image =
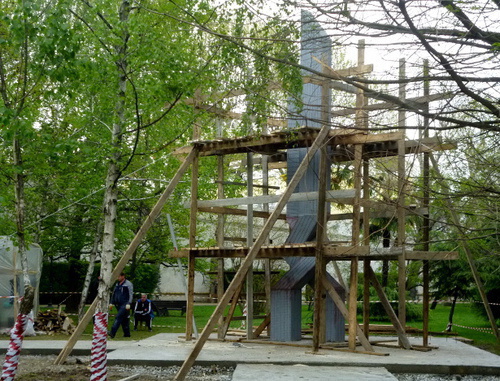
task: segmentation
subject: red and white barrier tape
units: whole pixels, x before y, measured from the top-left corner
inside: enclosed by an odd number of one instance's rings
[[[484,304],[480,301],[456,301],[456,304],[470,304],[475,303]],[[440,303],[453,303],[452,301],[446,300],[431,300],[430,303],[435,303],[433,302]],[[406,300],[407,303],[421,304],[424,302],[421,300]],[[377,300],[370,300],[369,303],[381,303],[381,301]],[[494,306],[499,306],[500,304],[500,303],[488,303],[489,305]],[[391,303],[397,303],[400,301],[396,300],[392,300],[388,302]],[[358,301],[358,304],[362,304],[364,302],[362,301]]]
[[[464,326],[453,323],[452,326],[453,326],[466,329],[474,330],[486,333],[493,334],[493,329],[491,328],[484,328],[472,327]]]
[[[39,292],[40,295],[53,295],[66,294],[68,295],[81,294],[81,292]]]
[[[106,350],[107,346],[107,330],[108,314],[103,312],[99,312],[95,314],[93,336],[91,352],[91,374],[90,381],[103,381],[107,380],[107,354]]]
[[[13,381],[15,377],[17,371],[22,344],[23,338],[23,333],[25,330],[28,320],[28,315],[18,314],[15,325],[10,332],[10,342],[7,351],[4,364],[3,364],[1,380],[4,381]]]

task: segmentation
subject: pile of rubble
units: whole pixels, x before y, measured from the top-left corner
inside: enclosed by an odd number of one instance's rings
[[[65,313],[58,310],[47,310],[39,312],[37,317],[34,323],[34,327],[36,331],[43,331],[49,335],[60,334],[72,334],[75,328],[75,326],[71,318],[68,317]]]

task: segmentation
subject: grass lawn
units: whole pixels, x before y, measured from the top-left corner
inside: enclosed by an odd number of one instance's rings
[[[456,304],[453,322],[459,326],[453,326],[452,332],[462,337],[473,340],[473,345],[500,355],[500,345],[493,334],[472,329],[459,327],[460,326],[482,329],[492,330],[487,319],[477,314],[471,304]],[[132,333],[132,339],[137,340],[146,338],[158,333],[185,333],[185,316],[181,316],[180,311],[172,311],[169,316],[156,316],[153,321],[153,332],[149,332],[143,327]],[[439,304],[429,314],[429,329],[433,334],[444,333],[448,323],[448,317],[451,306]],[[196,304],[194,311],[196,325],[199,333],[208,321],[216,306],[215,304]],[[302,328],[311,328],[313,310],[304,305],[302,309]],[[43,340],[49,338],[55,340],[66,340],[70,336],[59,334],[52,336],[41,335],[27,338],[29,340]],[[80,340],[90,340],[92,335],[92,325],[90,323]],[[406,325],[421,329],[422,321],[409,321]],[[233,321],[230,328],[241,328],[242,321]],[[130,340],[122,337],[121,328],[114,340]],[[372,322],[376,324],[390,324],[388,320],[380,322]],[[241,316],[242,312],[238,309],[234,316]],[[254,320],[254,326],[260,324],[262,320]],[[114,320],[114,316],[110,315],[110,326]]]
[[[462,337],[473,340],[473,345],[500,355],[500,342],[497,341],[491,330],[491,326],[487,318],[480,316],[471,304],[460,303],[456,305],[453,320],[453,324],[452,332]],[[438,304],[434,310],[430,310],[429,317],[429,330],[434,333],[444,332],[448,324],[448,318],[451,306],[447,305]],[[422,322],[408,322],[407,325],[417,328],[422,328]],[[488,330],[487,332],[479,331],[482,329]]]

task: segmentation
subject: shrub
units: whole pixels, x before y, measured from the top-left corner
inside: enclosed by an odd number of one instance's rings
[[[385,321],[390,320],[381,302],[376,302],[374,303],[370,303],[370,320],[375,321]],[[422,321],[423,318],[421,305],[413,303],[406,303],[406,321]],[[390,302],[391,305],[397,316],[398,314],[398,310],[399,302]],[[358,314],[362,314],[362,303],[358,303],[358,307],[357,310]]]

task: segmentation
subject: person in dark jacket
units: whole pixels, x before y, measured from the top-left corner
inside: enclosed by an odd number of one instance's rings
[[[117,310],[117,314],[113,325],[109,334],[110,338],[114,338],[120,326],[122,326],[124,337],[130,337],[129,314],[133,297],[133,284],[127,280],[125,274],[122,272],[118,277],[118,281],[113,292],[111,301],[110,310],[115,306]]]
[[[137,330],[138,322],[144,321],[147,327],[150,332],[152,331],[151,325],[151,321],[153,316],[151,300],[148,299],[146,294],[141,294],[141,298],[137,300],[135,305],[134,312],[134,331]]]

